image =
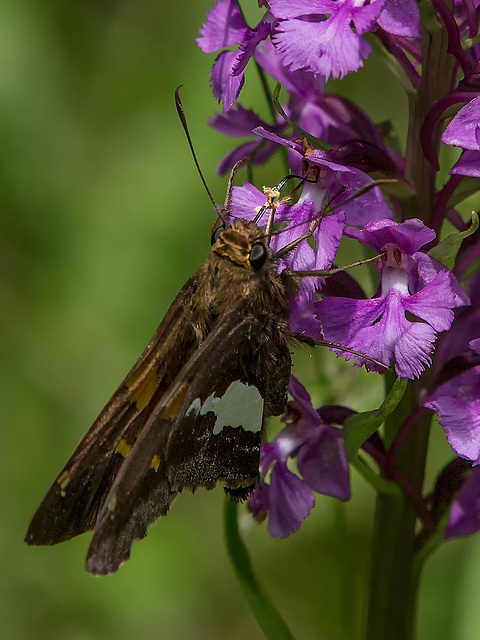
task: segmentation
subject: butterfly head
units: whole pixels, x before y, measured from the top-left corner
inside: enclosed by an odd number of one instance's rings
[[[228,259],[232,262],[250,270],[259,271],[266,263],[271,253],[268,247],[265,231],[253,222],[240,219],[235,219],[231,226],[224,227],[219,226],[215,229],[212,235],[212,252],[220,256]]]

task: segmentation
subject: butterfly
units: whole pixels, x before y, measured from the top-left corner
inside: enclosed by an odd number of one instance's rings
[[[252,221],[237,219],[227,226],[220,217],[213,229],[211,251],[197,273],[191,276],[177,296],[144,352],[88,431],[52,485],[35,513],[27,533],[26,542],[31,545],[51,545],[62,542],[90,530],[94,531],[87,557],[86,569],[96,575],[113,574],[129,556],[133,542],[144,537],[149,526],[166,514],[178,493],[185,489],[212,488],[219,482],[234,499],[245,499],[259,482],[260,448],[267,418],[284,412],[291,367],[290,348],[302,338],[289,330],[288,303],[300,286],[292,272],[279,272],[279,258],[269,246],[271,227],[267,231]]]

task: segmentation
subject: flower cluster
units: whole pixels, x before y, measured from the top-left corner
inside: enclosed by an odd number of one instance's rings
[[[263,520],[268,512],[268,532],[275,537],[285,537],[296,531],[308,515],[315,502],[313,491],[344,500],[350,500],[350,489],[349,468],[340,430],[322,420],[322,412],[313,408],[310,397],[303,386],[292,375],[289,386],[289,393],[293,399],[287,406],[283,421],[288,421],[287,426],[273,442],[263,444],[260,470],[263,478],[269,477],[268,485],[264,479],[249,500],[249,508],[256,519]],[[287,461],[296,457],[301,478],[287,468]]]
[[[416,0],[262,0],[257,24],[248,26],[237,0],[218,0],[207,16],[197,41],[204,53],[218,52],[211,73],[211,90],[224,109],[209,120],[212,127],[226,136],[243,139],[221,159],[217,170],[223,175],[247,155],[253,165],[264,163],[281,150],[300,182],[291,201],[283,197],[275,206],[275,225],[270,244],[282,271],[296,272],[302,285],[290,305],[290,328],[296,333],[330,345],[334,352],[373,372],[394,371],[397,377],[420,381],[411,414],[391,451],[395,452],[414,425],[414,417],[434,410],[456,456],[480,465],[480,280],[475,276],[480,262],[480,241],[475,219],[470,227],[456,206],[480,187],[480,46],[472,44],[478,28],[477,2],[432,0],[430,16],[445,31],[452,68],[422,85],[429,68],[422,56],[422,29]],[[324,422],[301,384],[292,377],[286,427],[275,441],[263,445],[261,471],[264,480],[249,502],[255,518],[269,514],[268,529],[272,536],[284,537],[297,529],[315,503],[312,490],[345,500],[349,498],[348,468],[339,429]],[[404,157],[387,144],[388,127],[377,126],[356,103],[325,90],[327,81],[360,70],[370,55],[374,38],[413,95],[428,84],[430,106],[416,123],[412,120]],[[289,96],[270,123],[238,102],[245,79],[246,65],[254,60],[264,81],[267,76],[280,83]],[[368,298],[359,283],[347,272],[326,278],[324,272],[334,265],[339,247],[343,242],[358,243],[377,256],[375,294]],[[460,485],[446,533],[448,537],[480,529],[480,477],[476,468]],[[267,195],[249,182],[233,189],[229,216],[258,221],[259,211],[270,203]],[[438,190],[435,186],[441,144],[461,148],[461,155],[448,167],[449,177]],[[286,462],[295,457],[300,477],[291,471]],[[445,118],[456,105],[458,112],[447,127]],[[430,510],[428,500],[419,493],[417,504],[424,499],[424,515]],[[395,455],[384,452],[387,465],[395,463]],[[383,184],[396,185],[386,193],[381,189]],[[423,47],[423,55],[435,55]]]

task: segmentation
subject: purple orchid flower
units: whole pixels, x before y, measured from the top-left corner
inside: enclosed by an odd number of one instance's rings
[[[351,496],[348,464],[340,430],[323,422],[319,414],[312,406],[310,397],[302,385],[292,375],[289,386],[289,392],[294,401],[288,404],[285,419],[291,419],[286,427],[273,442],[262,445],[261,474],[263,478],[269,473],[269,485],[263,479],[249,500],[249,509],[257,520],[262,520],[269,514],[268,531],[271,536],[283,538],[296,531],[308,516],[315,503],[313,491],[343,500],[349,500]],[[288,459],[296,456],[298,469],[303,479],[288,469],[287,465]]]
[[[375,24],[385,4],[385,0],[376,0],[366,5],[350,0],[339,2],[328,0],[316,0],[307,2],[303,0],[270,0],[271,13],[281,21],[271,37],[284,65],[294,71],[302,68],[317,74],[321,74],[327,79],[331,76],[335,78],[342,77],[351,71],[358,70],[370,53],[371,47],[360,36],[370,30]]]
[[[419,220],[413,219],[402,223],[397,223],[390,220],[379,220],[368,224],[361,230],[353,229],[347,230],[346,234],[370,246],[383,255],[377,264],[381,277],[381,291],[378,297],[366,300],[348,298],[328,297],[316,303],[316,314],[324,339],[365,354],[387,365],[394,361],[398,377],[415,378],[431,363],[431,354],[437,332],[449,329],[454,317],[452,309],[469,303],[468,297],[463,291],[451,272],[438,262],[419,250],[425,244],[433,240],[436,234]],[[355,364],[359,366],[365,365],[368,370],[378,370],[378,366],[362,358],[358,358]],[[422,322],[411,322],[406,316],[407,311]],[[344,353],[346,359],[355,358],[354,354]]]
[[[259,43],[269,37],[272,27],[267,13],[255,28],[250,28],[244,20],[236,0],[219,0],[207,15],[206,22],[199,31],[201,36],[197,40],[198,45],[205,53],[211,53],[232,45],[239,45],[237,51],[224,50],[217,56],[211,72],[211,86],[214,97],[223,104],[224,111],[228,111],[234,105],[243,86],[245,68]]]
[[[368,3],[355,0],[316,0],[307,2],[306,0],[270,0],[271,14],[280,21],[272,34],[272,40],[284,64],[292,70],[304,69],[313,73],[335,78],[342,77],[352,71],[357,71],[371,52],[371,47],[361,36],[379,25],[392,34],[413,37],[418,37],[420,33],[419,12],[415,2],[409,0],[400,4],[394,0],[374,0]]]

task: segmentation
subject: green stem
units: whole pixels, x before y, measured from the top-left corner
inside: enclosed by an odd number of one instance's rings
[[[278,611],[260,586],[253,571],[248,551],[240,535],[237,516],[237,505],[226,496],[224,513],[225,523],[225,537],[228,554],[233,566],[237,579],[250,608],[258,623],[268,640],[294,640],[294,637]]]
[[[417,517],[413,504],[405,494],[396,496],[378,493],[376,504],[372,550],[372,559],[367,619],[364,640],[413,640],[415,636],[416,607],[419,582],[419,573],[416,569],[415,559],[416,551],[415,537]],[[424,415],[415,426],[398,456],[396,463],[399,469],[408,476],[420,493],[422,489],[429,436],[430,415]],[[386,420],[386,445],[391,444],[400,426],[407,416],[418,404],[418,383],[411,383],[397,410]]]

